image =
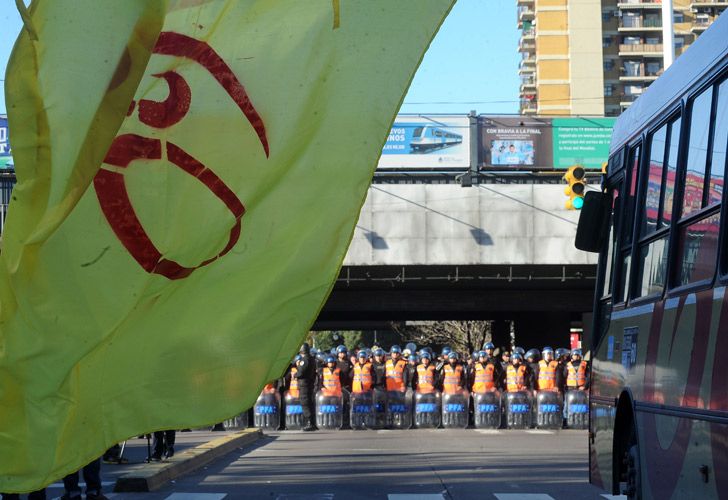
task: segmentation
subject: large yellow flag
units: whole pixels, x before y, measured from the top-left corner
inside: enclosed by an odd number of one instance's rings
[[[454,0],[172,0],[168,2],[97,0],[66,2],[36,1],[8,68],[6,87],[18,179],[4,237],[0,273],[0,491],[28,491],[48,483],[90,462],[111,444],[141,432],[215,423],[251,405],[264,382],[280,375],[323,304],[336,277],[388,129],[420,59]],[[57,44],[65,50],[63,60],[54,60]]]

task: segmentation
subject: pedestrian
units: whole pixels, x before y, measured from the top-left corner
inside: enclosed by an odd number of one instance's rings
[[[152,455],[148,458],[152,461],[158,461],[163,458],[168,459],[174,455],[174,447],[176,435],[176,430],[166,430],[164,431],[157,431],[153,433]]]
[[[307,426],[302,429],[307,432],[317,430],[314,419],[315,411],[313,390],[316,377],[316,362],[311,355],[311,349],[308,343],[304,343],[301,347],[299,353],[301,357],[296,363],[296,371],[291,375],[296,378],[303,412],[304,423]]]
[[[100,470],[101,466],[101,458],[99,457],[82,468],[83,477],[86,484],[86,500],[107,500],[107,498],[102,492],[102,486]],[[63,478],[65,493],[59,498],[62,500],[81,500],[82,496],[82,491],[79,485],[79,470]]]

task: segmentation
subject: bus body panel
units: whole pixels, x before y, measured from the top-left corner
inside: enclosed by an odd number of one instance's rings
[[[723,286],[613,312],[608,330],[600,341],[592,367],[592,434],[590,480],[597,486],[610,490],[612,485],[613,444],[617,401],[624,390],[629,389],[634,401],[642,471],[642,482],[645,498],[728,498],[728,480],[725,476],[728,464],[728,426],[719,420],[712,422],[706,421],[725,411],[728,424],[728,359],[723,359],[722,353],[728,352],[728,300]],[[702,465],[708,467],[707,483],[701,469]]]

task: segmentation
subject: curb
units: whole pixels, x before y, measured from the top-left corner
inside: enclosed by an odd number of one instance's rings
[[[150,492],[158,489],[168,482],[202,467],[237,448],[248,446],[264,436],[260,429],[247,429],[228,436],[215,439],[191,449],[186,450],[178,454],[170,461],[155,463],[145,464],[143,468],[128,473],[118,478],[113,489],[114,492]]]

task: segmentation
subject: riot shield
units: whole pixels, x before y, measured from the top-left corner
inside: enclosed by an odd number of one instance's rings
[[[439,392],[431,393],[416,393],[414,407],[414,423],[416,428],[436,428],[440,426],[441,418],[441,400]]]
[[[567,393],[566,400],[567,426],[572,429],[588,429],[589,421],[589,407],[588,396],[586,392],[581,390],[572,390]]]
[[[353,430],[361,430],[373,427],[374,423],[374,410],[373,405],[372,392],[356,393],[352,392],[350,400],[350,425]]]
[[[373,406],[374,416],[372,428],[377,429],[383,429],[386,424],[386,408],[387,396],[385,391],[379,388],[373,389]]]
[[[464,429],[468,427],[469,413],[469,394],[466,390],[455,393],[442,395],[442,424],[444,428],[460,428]]]
[[[540,429],[561,429],[563,422],[563,401],[560,393],[553,391],[540,391],[537,397],[536,422],[536,426]]]
[[[532,423],[532,400],[531,395],[524,391],[518,392],[509,392],[506,396],[505,412],[506,418],[506,424],[509,429],[527,429],[531,427]]]
[[[222,423],[225,430],[232,429],[239,430],[246,429],[249,424],[248,412],[246,411],[226,420]]]
[[[277,393],[262,393],[257,400],[254,407],[254,426],[266,430],[277,430],[280,425],[280,395]]]
[[[388,391],[387,396],[386,417],[387,427],[394,429],[409,429],[412,424],[412,419],[411,406],[407,400],[406,393],[397,391]]]
[[[322,391],[318,391],[316,398],[316,421],[318,429],[333,430],[337,430],[341,428],[343,421],[343,405],[342,396],[334,395],[328,395]]]
[[[501,422],[501,398],[500,393],[496,391],[473,394],[474,406],[474,424],[477,429],[496,429],[500,428]]]
[[[285,424],[287,430],[301,430],[308,424],[304,419],[302,402],[298,396],[293,396],[287,392],[285,398],[285,407],[286,405],[285,414]]]

